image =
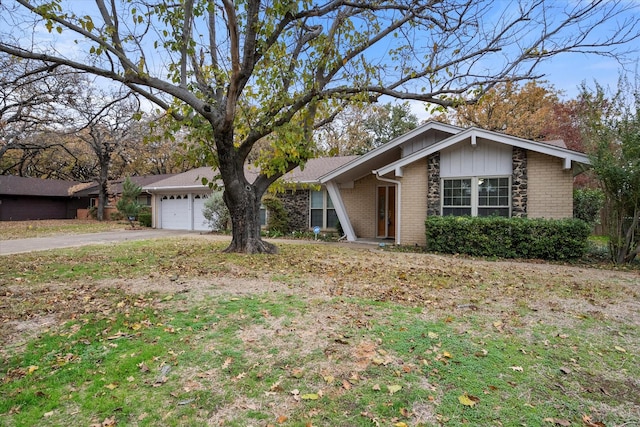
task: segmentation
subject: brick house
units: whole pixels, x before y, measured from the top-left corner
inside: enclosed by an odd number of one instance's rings
[[[297,168],[282,177],[279,181],[283,184],[283,190],[276,195],[282,200],[288,215],[290,227],[295,230],[309,230],[318,225],[324,230],[335,230],[337,217],[330,200],[318,181],[321,176],[359,157],[356,156],[345,156],[343,157],[317,158],[309,160],[303,169]],[[202,178],[213,179],[214,171],[209,167],[201,167],[143,187],[143,190],[152,194],[151,204],[152,210],[152,227],[157,228],[206,231],[209,227],[202,213],[205,201],[214,193],[209,187],[202,184]],[[256,168],[245,167],[245,175],[251,183],[257,174]],[[261,213],[261,223],[265,225],[267,213],[264,209]]]
[[[454,215],[522,217],[559,219],[573,217],[573,178],[590,164],[586,154],[568,150],[562,141],[543,143],[514,137],[473,127],[466,129],[431,121],[322,176],[319,181],[327,190],[348,241],[366,238],[389,239],[404,245],[426,245],[424,221],[430,215]]]
[[[282,177],[280,181],[286,183],[287,191],[278,194],[288,212],[292,229],[309,230],[317,226],[324,230],[334,230],[339,222],[347,240],[370,239],[387,239],[402,245],[425,244],[425,220],[428,215],[514,216],[536,218],[570,218],[573,214],[573,177],[589,166],[587,155],[567,149],[562,141],[542,143],[475,128],[463,128],[431,121],[361,156],[310,159],[303,169],[297,168]],[[201,177],[213,177],[212,168],[199,168],[143,188],[152,194],[153,226],[157,228],[207,230],[202,213],[202,207],[212,191],[201,183]],[[248,167],[245,172],[249,180],[256,171]]]

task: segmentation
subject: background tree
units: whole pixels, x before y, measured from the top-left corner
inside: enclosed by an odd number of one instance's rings
[[[508,82],[497,84],[480,98],[477,103],[458,106],[449,114],[438,117],[439,120],[454,124],[463,127],[476,126],[488,130],[506,133],[510,135],[533,140],[545,140],[550,138],[549,131],[555,128],[556,113],[555,109],[559,102],[559,92],[551,85],[544,82],[531,81],[524,84],[516,82]]]
[[[318,145],[325,154],[332,155],[361,155],[417,127],[419,118],[411,112],[409,102],[398,104],[365,104],[348,106],[337,114],[334,120],[320,128],[316,134]]]
[[[587,144],[593,169],[600,182],[605,195],[605,219],[603,225],[609,236],[609,245],[612,261],[621,264],[633,261],[640,252],[640,81],[637,76],[634,85],[621,78],[617,92],[608,97],[605,90],[598,84],[593,91],[583,86],[581,96],[583,106],[583,134]]]
[[[350,2],[305,2],[249,0],[235,3],[227,0],[186,0],[150,3],[126,0],[108,2],[96,0],[94,8],[85,2],[6,0],[0,5],[0,52],[65,65],[117,81],[161,107],[189,128],[211,165],[218,167],[224,186],[224,197],[232,219],[232,241],[227,251],[270,252],[276,248],[260,239],[259,201],[271,183],[315,154],[312,131],[332,119],[344,103],[376,101],[382,94],[405,100],[413,99],[447,107],[473,101],[498,83],[542,77],[535,71],[541,62],[565,52],[597,53],[614,56],[622,54],[626,44],[638,38],[640,17],[632,12],[635,5],[623,1],[567,2],[548,1],[508,3],[477,0]],[[244,176],[244,164],[256,143],[266,139],[273,147],[257,158],[261,173],[252,183]],[[62,42],[77,40],[72,56],[66,55]],[[40,35],[41,28],[50,31],[47,40]]]
[[[99,185],[98,204],[96,214],[98,220],[103,220],[104,212],[108,199],[108,181],[122,174],[124,167],[115,174],[111,172],[112,164],[115,155],[123,151],[129,138],[129,133],[139,109],[138,99],[129,91],[122,93],[108,93],[88,83],[73,101],[69,103],[70,114],[76,117],[77,126],[73,133],[76,138],[86,143],[96,160],[96,174],[94,178]]]
[[[64,150],[63,144],[55,138],[50,138],[50,133],[65,126],[66,122],[56,114],[60,107],[73,98],[79,81],[78,73],[68,68],[47,64],[41,61],[22,59],[5,54],[0,54],[0,167],[3,174],[13,169],[17,169],[20,175],[25,175],[25,165],[41,151],[57,147]]]

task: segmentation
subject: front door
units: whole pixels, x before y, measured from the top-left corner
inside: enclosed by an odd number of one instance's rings
[[[380,186],[377,190],[377,237],[382,238],[394,238],[395,234],[396,212],[396,190],[395,186]]]

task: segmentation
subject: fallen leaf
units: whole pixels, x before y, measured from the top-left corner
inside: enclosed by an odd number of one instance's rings
[[[429,337],[427,338],[434,339],[438,339],[439,337],[440,336],[436,333],[431,331],[429,331],[427,335]]]
[[[473,407],[478,403],[479,403],[480,399],[474,396],[469,395],[465,393],[457,398],[462,405]]]
[[[32,365],[28,367],[28,374],[34,374],[32,373],[39,369],[39,367],[34,365]]]
[[[226,369],[232,364],[233,360],[231,357],[227,357],[225,360],[225,361],[222,366],[222,369]]]
[[[50,411],[43,414],[44,419],[45,418],[48,418],[54,415],[54,411]]]
[[[381,388],[379,384],[376,384],[372,386],[372,390],[376,391],[380,391],[381,389]]]
[[[514,370],[512,371],[523,372],[523,368],[520,366],[511,366],[510,369]]]
[[[288,420],[288,417],[283,415],[282,415],[278,417],[276,421],[278,424],[282,424]]]
[[[605,423],[599,422],[594,422],[589,415],[585,414],[583,414],[582,418],[583,422],[586,427],[606,427]]]
[[[614,348],[618,351],[624,353],[628,352],[627,351],[627,350],[619,346],[615,346]]]
[[[402,386],[400,385],[391,385],[387,386],[389,393],[392,395],[401,390],[402,388]]]
[[[445,351],[444,351],[442,355],[443,355],[443,357],[451,359],[452,357],[452,356],[449,352]]]
[[[314,393],[308,393],[310,394],[306,394],[299,396],[304,400],[317,400],[321,397],[318,394]]]
[[[406,423],[402,422],[398,422],[394,424],[394,427],[408,427]]]
[[[103,387],[110,389],[108,390],[113,390],[119,386],[115,383],[111,383],[106,385]]]
[[[351,383],[347,380],[346,379],[342,381],[342,385],[345,390],[350,390],[352,387]]]

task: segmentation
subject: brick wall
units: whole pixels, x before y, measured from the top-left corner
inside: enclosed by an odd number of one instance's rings
[[[356,235],[359,238],[376,238],[376,189],[380,182],[372,174],[355,181],[354,188],[344,188],[340,189],[341,195]]]
[[[401,231],[400,242],[404,245],[426,245],[425,228],[425,222],[427,214],[427,159],[422,159],[404,167],[402,181]]]
[[[573,214],[573,176],[571,170],[563,170],[563,160],[543,154],[529,151],[527,159],[528,167],[528,192],[527,213],[529,218],[547,218],[552,219],[571,218]]]

